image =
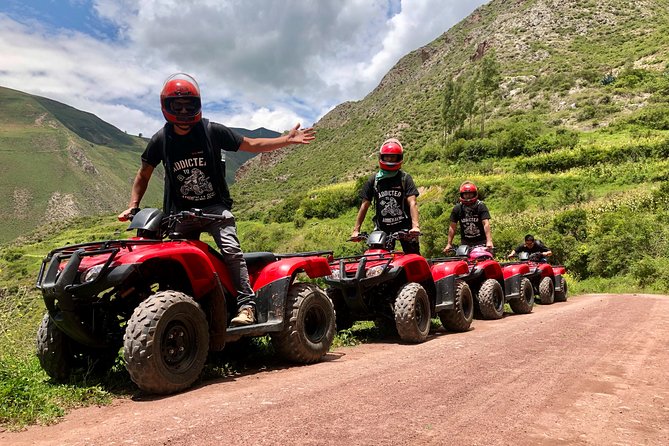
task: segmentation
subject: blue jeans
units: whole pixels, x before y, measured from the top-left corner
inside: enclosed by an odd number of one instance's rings
[[[233,213],[223,205],[217,204],[202,209],[203,213],[220,215],[225,218],[218,220],[194,220],[181,222],[176,225],[175,230],[187,237],[206,232],[212,236],[223,257],[231,279],[237,293],[237,307],[255,306],[255,295],[251,287],[247,268],[236,232],[236,225]]]

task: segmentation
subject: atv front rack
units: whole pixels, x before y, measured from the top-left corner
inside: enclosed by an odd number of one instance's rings
[[[53,249],[42,261],[35,286],[42,291],[45,280],[49,280],[48,284],[55,285],[57,279],[60,284],[63,284],[66,279],[62,276],[66,268],[71,274],[70,280],[73,280],[76,275],[77,269],[83,257],[101,255],[109,253],[113,253],[109,258],[103,267],[103,271],[108,270],[113,259],[120,250],[126,248],[132,251],[132,246],[137,245],[163,244],[163,240],[112,240],[101,242],[92,242],[70,245],[64,247]],[[60,263],[67,260],[68,262],[63,271],[59,273]],[[92,283],[99,282],[105,275],[102,271]],[[71,283],[63,286],[73,285]],[[47,270],[47,263],[49,267]]]
[[[92,331],[83,323],[79,309],[82,305],[81,299],[85,301],[84,307],[95,302],[100,292],[120,285],[139,268],[136,264],[124,264],[112,266],[115,258],[122,249],[132,249],[132,245],[145,245],[163,243],[159,240],[116,240],[112,241],[86,243],[68,246],[52,250],[42,262],[36,285],[42,292],[45,304],[54,323],[66,334],[80,344],[95,348],[109,348],[108,342]],[[106,256],[99,272],[97,277],[87,282],[79,283],[79,268],[83,258],[92,256]]]
[[[328,276],[324,278],[325,282],[329,285],[335,288],[340,289],[345,297],[347,304],[352,311],[359,314],[365,314],[370,312],[363,296],[366,295],[368,290],[378,286],[382,283],[394,280],[402,272],[402,268],[396,267],[389,267],[394,258],[390,253],[368,254],[340,258],[330,263],[331,267],[339,265],[339,277]],[[367,272],[366,268],[368,261],[384,261],[380,265],[383,269],[380,273],[371,277],[367,277]],[[359,263],[353,278],[346,275],[346,264]]]

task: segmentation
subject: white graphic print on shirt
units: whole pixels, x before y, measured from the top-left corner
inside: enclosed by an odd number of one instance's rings
[[[381,207],[381,223],[385,225],[390,225],[398,223],[404,219],[404,214],[399,202],[403,197],[402,191],[390,189],[392,190],[379,191],[379,203]]]
[[[216,196],[210,177],[206,176],[204,172],[199,167],[206,169],[206,162],[204,158],[198,157],[178,161],[174,163],[174,171],[176,175],[176,179],[181,183],[180,192],[184,200],[199,202],[210,200]]]
[[[479,215],[474,212],[474,208],[467,206],[463,206],[464,211],[464,215],[461,220],[461,225],[462,225],[465,237],[470,238],[478,238],[482,235],[478,225],[480,219]]]

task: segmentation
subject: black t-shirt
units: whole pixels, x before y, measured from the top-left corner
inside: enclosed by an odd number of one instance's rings
[[[165,149],[170,162],[163,159],[163,149],[162,130],[154,135],[141,156],[142,160],[155,167],[162,161],[167,170],[168,164],[172,166],[171,177],[174,183],[166,182],[169,186],[178,210],[184,210],[194,208],[202,208],[216,204],[224,204],[227,208],[232,208],[232,202],[227,185],[223,177],[217,178],[217,170],[207,160],[212,159],[206,152],[207,145],[206,136],[195,128],[185,135],[178,135],[168,126],[169,130],[165,132],[167,139]],[[212,122],[209,126],[209,133],[214,151],[214,159],[219,160],[222,155],[221,150],[237,152],[244,138],[226,126]]]
[[[450,216],[450,222],[460,223],[461,243],[470,245],[477,244],[486,244],[486,238],[483,224],[483,220],[490,220],[490,214],[486,206],[482,201],[478,200],[474,205],[468,206],[461,203],[456,204],[453,209]]]
[[[395,176],[382,179],[377,182],[375,191],[375,180],[376,174],[372,175],[363,186],[360,195],[361,198],[375,203],[375,209],[376,213],[374,220],[377,228],[386,232],[392,232],[404,229],[411,229],[412,225],[411,219],[408,207],[407,197],[412,196],[418,196],[419,193],[411,176],[400,170]]]
[[[515,249],[516,253],[525,252],[529,253],[529,254],[545,252],[549,251],[549,248],[544,245],[540,240],[535,240],[534,245],[530,249],[524,244],[520,245]]]

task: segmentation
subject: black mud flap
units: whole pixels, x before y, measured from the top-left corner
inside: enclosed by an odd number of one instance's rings
[[[436,290],[435,313],[437,313],[443,310],[449,310],[454,308],[455,298],[454,292],[455,284],[455,275],[451,275],[439,280],[435,284]]]

